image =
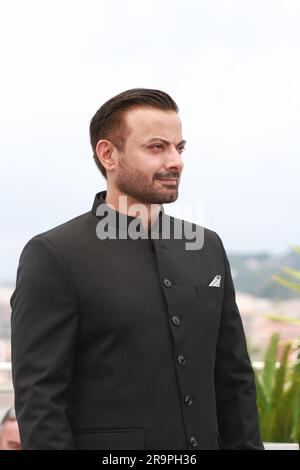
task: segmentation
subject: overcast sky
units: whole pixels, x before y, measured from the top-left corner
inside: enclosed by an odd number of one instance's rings
[[[300,0],[155,0],[151,1],[119,0],[0,0],[0,52],[1,56],[0,93],[1,222],[0,245],[0,282],[14,279],[20,253],[25,243],[34,235],[90,210],[96,192],[105,189],[105,182],[93,162],[88,133],[90,119],[103,102],[125,89],[136,87],[160,88],[170,93],[179,106],[187,147],[184,154],[185,165],[178,202],[165,207],[166,212],[180,216],[183,205],[203,208],[202,224],[220,234],[227,251],[268,251],[278,254],[287,251],[290,245],[300,244],[299,208],[300,132]]]

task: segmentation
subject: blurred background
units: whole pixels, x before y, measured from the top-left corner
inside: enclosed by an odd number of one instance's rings
[[[296,0],[142,0],[42,0],[11,0],[0,3],[0,52],[1,56],[0,95],[0,156],[1,160],[0,187],[1,230],[0,236],[0,409],[5,410],[13,401],[10,362],[10,297],[14,288],[19,256],[26,242],[33,236],[91,209],[95,193],[105,189],[105,182],[93,161],[88,132],[90,119],[103,102],[125,89],[137,87],[159,88],[169,93],[179,105],[187,147],[183,155],[185,163],[178,202],[164,208],[170,214],[191,219],[217,232],[223,240],[230,262],[236,289],[236,295],[246,332],[250,356],[261,379],[263,397],[272,402],[272,389],[285,345],[291,344],[286,365],[296,364],[300,326],[300,254],[299,192],[300,153],[300,2]],[[295,440],[300,412],[300,395],[298,390],[296,417],[291,418],[294,432],[289,438]],[[264,372],[266,351],[269,345],[268,371]],[[282,393],[290,386],[288,375]]]

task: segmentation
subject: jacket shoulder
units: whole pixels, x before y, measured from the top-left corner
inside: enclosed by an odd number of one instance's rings
[[[40,233],[36,234],[32,239],[39,238],[43,238],[53,242],[53,243],[63,241],[73,240],[77,239],[82,236],[86,233],[86,229],[96,224],[96,218],[90,211],[83,214],[77,216],[52,228]]]
[[[65,234],[69,234],[74,231],[78,232],[76,231],[82,230],[85,225],[88,225],[89,221],[93,219],[93,215],[90,211],[83,214],[81,214],[54,227],[36,235],[36,237],[42,237],[50,239],[62,236]]]
[[[87,242],[88,234],[94,232],[97,221],[96,217],[90,211],[83,214],[79,215],[48,230],[39,233],[30,238],[25,245],[22,251],[21,256],[24,252],[33,250],[33,253],[35,251],[37,246],[47,246],[52,251],[63,253],[63,252],[68,251],[68,247],[75,248],[82,244]]]

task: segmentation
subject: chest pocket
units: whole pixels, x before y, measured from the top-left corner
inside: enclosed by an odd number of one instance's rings
[[[200,298],[221,298],[223,295],[223,289],[222,287],[218,287],[202,286],[197,285],[196,288],[197,293]]]
[[[205,285],[196,285],[195,288],[196,292],[195,296],[197,300],[196,314],[195,321],[198,322],[199,320],[199,326],[202,330],[206,332],[206,338],[213,338],[215,342],[217,335],[221,316],[223,299],[224,287],[213,287]]]

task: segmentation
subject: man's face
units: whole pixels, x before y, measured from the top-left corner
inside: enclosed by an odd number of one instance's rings
[[[16,420],[9,420],[4,422],[2,429],[0,433],[0,450],[20,450],[21,447],[20,442],[20,438],[18,424]]]
[[[184,143],[182,139],[181,122],[177,113],[172,111],[165,111],[152,108],[137,108],[127,112],[124,117],[129,132],[122,151],[118,153],[118,159],[114,179],[114,183],[118,190],[139,202],[155,204],[169,203],[175,201],[178,196],[178,190],[183,163],[181,154],[184,148]]]

